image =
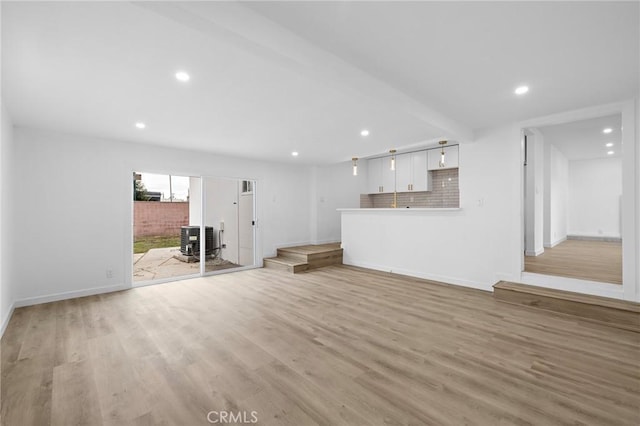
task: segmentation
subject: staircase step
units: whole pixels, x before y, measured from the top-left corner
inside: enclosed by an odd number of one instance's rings
[[[343,250],[340,246],[340,243],[329,243],[331,244],[309,245],[281,248],[277,249],[277,257],[264,259],[265,267],[284,269],[288,270],[293,273],[296,273],[332,265],[342,264],[343,258]]]
[[[277,257],[282,257],[292,259],[296,259],[301,262],[307,263],[307,254],[305,253],[298,252],[294,250],[291,250],[291,248],[281,248],[277,249]]]
[[[306,245],[290,247],[285,247],[278,249],[284,252],[290,252],[304,254],[313,254],[328,251],[340,249],[340,243],[326,243],[328,244]]]
[[[267,258],[264,259],[264,266],[267,268],[278,269],[285,270],[291,273],[297,273],[305,271],[308,269],[308,263],[304,262],[300,262],[299,259],[277,256],[279,257]]]
[[[564,313],[599,322],[618,328],[640,332],[640,304],[632,302],[603,297],[516,283],[501,281],[493,286],[495,299],[503,302],[528,306],[541,309]]]
[[[307,257],[309,265],[309,269],[314,269],[332,265],[338,265],[343,263],[343,249],[338,249],[320,253],[316,253],[308,255]]]

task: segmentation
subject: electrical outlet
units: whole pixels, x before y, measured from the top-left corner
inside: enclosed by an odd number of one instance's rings
[[[107,268],[105,272],[106,276],[106,278],[110,279],[113,278],[113,270],[111,268]]]

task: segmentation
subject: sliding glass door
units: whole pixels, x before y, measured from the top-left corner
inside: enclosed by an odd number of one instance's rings
[[[133,178],[134,191],[133,212],[133,285],[141,285],[216,273],[255,266],[255,180],[208,177],[187,177],[135,172]]]
[[[193,189],[196,188],[195,198],[199,199],[200,178],[136,172],[133,176],[134,195],[133,206],[133,283],[137,285],[148,282],[162,281],[200,275],[199,265],[190,252],[193,242],[187,234],[190,228],[200,230],[199,216],[194,214],[193,197]]]

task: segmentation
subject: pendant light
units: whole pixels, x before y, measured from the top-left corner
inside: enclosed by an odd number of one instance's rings
[[[353,157],[352,160],[352,162],[353,176],[357,176],[358,172],[358,164],[357,166],[358,157]]]
[[[441,146],[441,155],[439,163],[439,167],[445,167],[445,156],[444,145],[448,144],[446,140],[442,140],[444,141],[439,141],[439,143]]]
[[[393,149],[389,151],[392,155],[391,156],[390,165],[390,169],[391,171],[395,171],[396,165],[396,159],[395,155],[396,151],[397,150]]]

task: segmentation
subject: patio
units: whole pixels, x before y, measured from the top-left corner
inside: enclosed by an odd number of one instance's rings
[[[133,281],[135,282],[155,280],[197,274],[200,272],[200,262],[185,262],[178,259],[174,256],[181,256],[180,247],[170,247],[168,248],[161,248],[151,249],[144,253],[134,254],[133,257],[134,268],[133,273]],[[241,266],[218,257],[206,259],[205,267],[207,272],[225,269],[235,268]]]

